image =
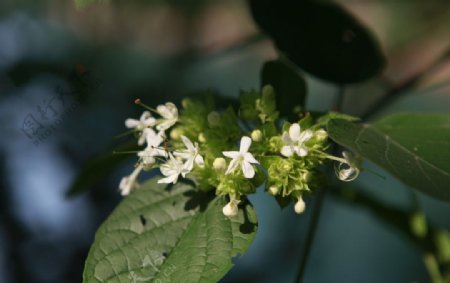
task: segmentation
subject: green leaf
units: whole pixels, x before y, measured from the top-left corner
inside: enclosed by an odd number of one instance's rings
[[[232,258],[246,251],[254,239],[256,232],[256,216],[250,204],[241,206],[237,217],[228,218],[223,215],[222,209],[226,202],[223,197],[211,198],[211,194],[199,193],[190,185],[180,183],[171,187],[159,185],[152,179],[140,189],[128,196],[124,200],[101,226],[97,232],[86,262],[83,278],[85,283],[114,282],[131,282],[134,277],[135,281],[156,282],[217,282],[233,265]]]
[[[304,0],[300,1],[280,0],[249,0],[253,16],[258,25],[268,34],[272,37],[276,45],[290,60],[309,73],[323,79],[338,83],[353,83],[362,81],[377,75],[384,66],[385,60],[380,48],[368,30],[364,27],[352,16],[337,4],[327,1]]]
[[[434,197],[450,202],[450,115],[428,114],[409,114],[405,113],[389,116],[371,125],[340,120],[331,120],[328,125],[329,136],[337,143],[349,148],[382,167],[400,179],[406,184]]]
[[[110,153],[102,154],[95,157],[90,160],[85,164],[80,172],[71,185],[69,189],[66,193],[66,197],[72,197],[85,192],[89,190],[93,186],[103,179],[110,175],[120,164],[124,162],[129,158],[135,156],[132,154],[115,154],[111,151]],[[117,152],[126,151],[132,151],[136,150],[137,146],[135,141],[130,141],[130,142],[121,146],[115,149]]]
[[[274,61],[269,61],[264,64],[261,71],[261,80],[262,86],[268,85],[272,85],[275,91],[277,108],[280,111],[281,115],[289,119],[295,119],[299,114],[295,112],[296,108],[303,109],[306,97],[306,85],[305,81],[299,72],[279,59]]]

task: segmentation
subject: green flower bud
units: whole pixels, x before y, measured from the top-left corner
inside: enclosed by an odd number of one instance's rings
[[[280,192],[280,188],[274,185],[273,185],[271,186],[270,186],[268,190],[270,194],[274,196],[276,195]]]
[[[252,140],[256,142],[258,142],[262,140],[262,133],[261,131],[257,129],[257,130],[252,131],[251,136]]]
[[[182,100],[181,104],[184,109],[186,109],[190,107],[193,103],[189,98],[186,98]]]
[[[227,167],[226,160],[224,158],[220,157],[218,158],[216,158],[213,163],[213,168],[219,171],[225,171],[226,167]]]
[[[205,133],[200,133],[198,136],[198,141],[202,143],[206,142],[206,138],[204,134]]]
[[[182,134],[183,136],[183,130],[179,128],[177,128],[173,129],[170,133],[170,138],[175,140],[179,140],[181,136]]]
[[[265,85],[262,89],[262,96],[269,96],[274,95],[274,88],[270,85]]]
[[[314,135],[318,142],[319,141],[321,142],[324,141],[328,138],[328,136],[327,132],[323,129],[318,129],[320,130],[315,131]]]

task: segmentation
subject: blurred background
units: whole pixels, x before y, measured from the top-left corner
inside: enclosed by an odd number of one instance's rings
[[[142,110],[132,102],[139,97],[149,105],[178,100],[191,93],[211,89],[223,95],[236,97],[241,89],[260,88],[259,73],[263,63],[278,56],[272,42],[259,31],[244,0],[168,0],[102,1],[79,10],[73,1],[2,0],[0,4],[0,161],[0,282],[81,282],[84,261],[97,228],[121,199],[118,189],[119,178],[129,173],[134,158],[121,163],[115,171],[104,168],[105,175],[78,186],[86,191],[69,198],[67,193],[90,159],[110,152],[125,140],[116,137],[125,131],[124,119],[139,116]],[[398,111],[450,112],[450,4],[445,1],[367,1],[339,0],[341,4],[373,32],[379,41],[388,61],[387,67],[379,78],[345,87],[344,112],[370,120]],[[421,251],[406,238],[362,206],[356,206],[327,194],[307,269],[303,282],[430,282]],[[295,215],[292,208],[281,210],[272,197],[259,190],[252,198],[260,223],[257,237],[247,254],[236,260],[236,266],[221,282],[294,282],[314,206],[314,198],[307,199],[307,212],[301,216]],[[411,207],[411,194],[409,189],[378,167],[367,163],[366,170],[357,181],[358,189],[368,193],[384,204],[407,209]],[[337,91],[337,86],[305,74],[308,85],[307,109],[312,110],[327,110],[332,107]],[[418,199],[430,222],[439,227],[450,229],[450,205],[417,193]]]

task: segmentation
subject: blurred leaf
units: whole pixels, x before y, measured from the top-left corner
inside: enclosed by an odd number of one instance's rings
[[[428,114],[410,114],[404,113],[389,116],[371,125],[351,122],[343,120],[331,120],[328,124],[329,135],[336,143],[349,148],[384,168],[410,186],[439,199],[450,201],[450,115]]]
[[[300,1],[278,0],[249,0],[253,16],[258,25],[273,38],[276,45],[289,59],[306,71],[320,78],[339,83],[353,83],[365,80],[378,74],[385,64],[385,59],[378,45],[368,30],[364,27],[346,11],[335,3],[323,1],[304,0]]]
[[[106,154],[102,154],[88,161],[83,167],[81,171],[75,179],[66,194],[67,197],[72,197],[87,191],[98,182],[110,175],[120,164],[135,155],[129,154],[116,154],[111,152]],[[131,141],[115,149],[117,152],[126,151],[130,151],[137,150],[136,141]]]
[[[261,71],[261,80],[262,86],[268,85],[272,85],[275,91],[277,108],[281,115],[289,119],[289,120],[298,117],[298,113],[295,112],[296,108],[303,109],[306,97],[306,83],[300,73],[280,60],[276,60],[272,61],[269,61],[264,64]]]
[[[238,217],[228,218],[223,215],[222,208],[226,203],[223,197],[217,197],[212,200],[213,195],[196,192],[192,186],[180,183],[171,187],[158,185],[155,179],[144,184],[142,188],[125,198],[98,230],[86,262],[83,278],[85,283],[142,281],[153,282],[217,282],[232,266],[232,258],[245,252],[253,241],[256,231],[256,216],[250,204],[241,207]]]

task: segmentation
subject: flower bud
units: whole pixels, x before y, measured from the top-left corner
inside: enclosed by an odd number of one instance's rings
[[[262,133],[261,131],[257,129],[257,130],[252,131],[251,136],[252,140],[256,142],[258,142],[262,140]]]
[[[173,129],[170,133],[170,135],[171,139],[178,140],[180,139],[181,135],[183,135],[183,131],[181,129],[177,128]]]
[[[274,94],[274,90],[273,86],[269,85],[265,85],[262,89],[262,96],[269,96]]]
[[[186,98],[182,100],[181,103],[182,107],[185,109],[187,109],[191,104],[192,106],[192,101],[188,98]]]
[[[275,196],[276,195],[278,194],[280,190],[279,187],[278,187],[274,185],[273,185],[268,188],[270,189],[268,189],[270,194]]]
[[[212,127],[217,126],[220,122],[221,118],[219,113],[215,111],[213,111],[208,114],[207,119],[208,122],[210,127]]]
[[[238,213],[238,205],[240,201],[235,199],[231,199],[229,203],[223,207],[223,214],[228,217],[233,217],[237,215]]]
[[[295,205],[294,208],[295,212],[298,214],[300,214],[304,212],[306,206],[304,201],[303,200],[301,196],[299,196],[298,200]]]
[[[213,168],[219,171],[224,171],[226,168],[226,162],[224,158],[220,157],[218,158],[216,158],[213,163]]]
[[[198,141],[202,143],[206,142],[206,138],[204,134],[202,133],[201,132],[198,136]]]
[[[327,132],[323,129],[320,129],[314,132],[315,136],[316,137],[318,141],[325,141],[328,137],[328,136]]]

